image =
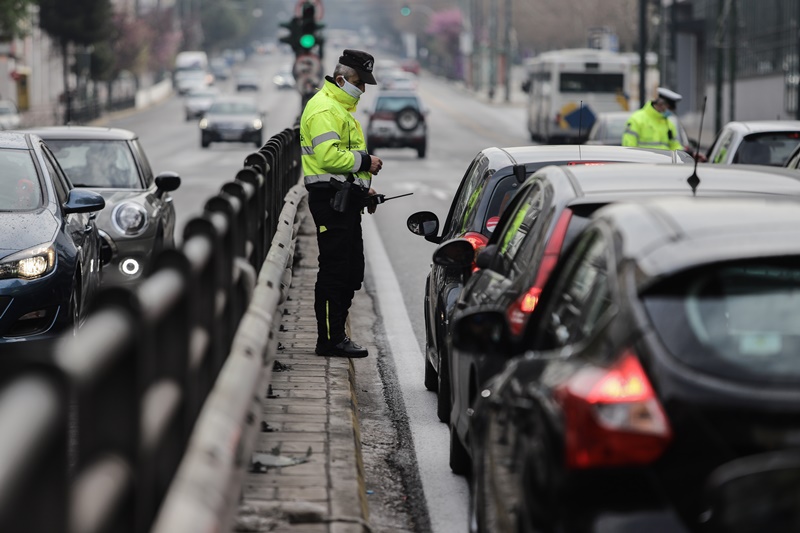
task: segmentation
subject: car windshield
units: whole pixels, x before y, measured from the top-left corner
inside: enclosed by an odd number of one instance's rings
[[[42,201],[42,190],[39,178],[30,152],[23,150],[0,149],[0,211],[25,211],[33,209],[41,205]]]
[[[684,273],[661,284],[643,295],[643,301],[656,331],[671,354],[685,364],[708,373],[741,380],[756,381],[798,381],[800,377],[800,330],[797,326],[800,322],[800,258],[781,259],[728,263]]]
[[[617,144],[621,144],[623,135],[626,129],[627,122],[630,117],[630,114],[625,115],[608,117],[605,121],[604,133],[602,139],[599,136],[597,140],[613,142]],[[683,144],[688,144],[684,131],[674,114],[668,118],[676,127],[679,137],[679,141]]]
[[[211,105],[208,114],[239,114],[254,115],[258,113],[254,104],[246,102],[224,101],[218,101]]]
[[[734,157],[734,163],[766,165],[784,167],[793,151],[800,143],[800,132],[775,132],[764,134],[755,134],[747,136],[740,145]]]
[[[48,144],[72,183],[77,187],[115,188],[142,188],[137,167],[130,149],[126,141],[106,140],[47,140]]]

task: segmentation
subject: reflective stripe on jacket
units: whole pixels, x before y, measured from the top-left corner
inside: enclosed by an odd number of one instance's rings
[[[367,190],[372,185],[365,139],[360,124],[352,114],[356,109],[358,100],[349,95],[336,85],[328,75],[323,86],[307,103],[301,116],[300,129],[301,158],[304,176],[304,183],[307,187],[322,183],[328,184],[331,178],[344,183],[352,173],[354,183]]]
[[[675,124],[656,110],[653,106],[652,102],[648,102],[645,106],[631,115],[627,122],[626,129],[622,137],[622,146],[628,146],[666,150],[680,150],[684,148],[679,141]]]

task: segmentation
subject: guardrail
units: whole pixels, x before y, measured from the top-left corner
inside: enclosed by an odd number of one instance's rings
[[[175,525],[175,513],[193,505],[192,490],[212,499],[216,487],[231,487],[243,473],[249,427],[254,424],[250,409],[268,350],[277,348],[272,333],[272,315],[284,296],[291,270],[294,216],[305,190],[297,184],[300,176],[299,131],[297,127],[275,134],[258,152],[248,156],[235,178],[206,202],[203,214],[186,223],[182,248],[160,252],[153,271],[136,289],[112,288],[99,293],[94,309],[76,335],[64,335],[35,354],[15,350],[0,359],[0,530],[4,533],[141,533],[149,531],[213,531],[206,528],[182,529]],[[199,511],[193,519],[228,520],[235,506],[212,505],[214,517]],[[238,496],[236,489],[216,495],[224,500]],[[159,507],[162,515],[153,529]]]

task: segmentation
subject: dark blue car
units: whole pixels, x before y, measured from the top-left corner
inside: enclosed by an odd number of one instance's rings
[[[42,139],[35,135],[16,132],[2,132],[0,136],[0,263],[0,344],[19,341],[29,341],[51,337],[66,329],[79,327],[100,282],[101,276],[100,240],[94,221],[95,213],[104,207],[104,198],[95,192],[73,188],[51,152]]]

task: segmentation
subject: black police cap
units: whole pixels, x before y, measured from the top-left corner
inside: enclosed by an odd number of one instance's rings
[[[365,84],[376,85],[377,83],[372,73],[374,66],[374,59],[372,55],[362,51],[349,49],[345,49],[340,57],[338,62],[343,65],[353,68],[358,73],[360,78]]]

